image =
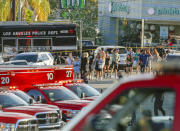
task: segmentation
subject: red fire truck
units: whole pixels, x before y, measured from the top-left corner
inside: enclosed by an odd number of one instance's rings
[[[85,111],[80,113],[78,117],[76,117],[71,121],[67,125],[63,131],[86,131],[84,130],[93,131],[129,131],[145,131],[149,130],[160,131],[164,130],[171,131],[180,131],[180,125],[179,123],[180,119],[180,100],[179,102],[180,94],[179,82],[180,80],[180,64],[176,61],[175,65],[171,64],[164,64],[160,65],[160,70],[158,70],[159,73],[155,75],[153,74],[144,74],[136,75],[124,78],[120,80],[118,84],[113,87],[106,90],[100,98],[89,105]]]
[[[70,119],[82,110],[86,106],[91,102],[88,101],[79,99],[73,92],[64,87],[60,86],[62,81],[64,81],[68,82],[73,80],[73,70],[72,66],[55,66],[53,67],[34,67],[14,68],[16,67],[10,68],[11,67],[7,68],[8,67],[1,68],[0,77],[0,82],[2,86],[8,86],[10,90],[11,89],[17,89],[22,90],[26,92],[31,96],[38,100],[41,98],[41,102],[44,103],[58,106],[62,111],[63,112],[64,120],[67,121]]]

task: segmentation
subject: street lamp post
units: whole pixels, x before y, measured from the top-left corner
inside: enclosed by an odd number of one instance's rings
[[[80,56],[82,56],[82,21],[80,21]]]
[[[19,7],[18,14],[18,21],[21,21],[21,0],[18,1],[19,3],[18,9]]]

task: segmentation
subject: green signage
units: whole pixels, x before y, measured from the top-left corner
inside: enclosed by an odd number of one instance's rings
[[[113,2],[111,4],[111,11],[112,13],[117,12],[124,12],[128,14],[130,13],[130,8],[127,3]]]
[[[68,8],[75,7],[76,6],[80,8],[84,8],[85,6],[85,0],[61,0],[61,6],[59,7],[64,8]]]
[[[155,15],[180,15],[180,9],[178,8],[155,8]]]

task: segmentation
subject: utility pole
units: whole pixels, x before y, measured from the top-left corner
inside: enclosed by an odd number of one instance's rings
[[[82,20],[80,20],[80,54],[82,57]]]
[[[11,0],[11,6],[12,4],[11,13],[11,17],[12,21],[16,21],[16,5],[15,0]]]
[[[141,47],[144,47],[144,19],[142,19],[142,24],[141,37]]]
[[[21,21],[21,0],[17,1],[19,2],[18,11],[18,21]]]

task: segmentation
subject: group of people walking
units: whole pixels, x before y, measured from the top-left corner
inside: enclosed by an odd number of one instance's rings
[[[68,57],[65,58],[61,55],[56,56],[56,63],[61,65],[62,61],[66,64],[71,65],[73,65],[74,69],[74,78],[77,79],[81,78],[88,79],[92,80],[94,76],[98,80],[105,78],[113,77],[117,78],[123,75],[119,71],[119,62],[121,62],[121,53],[118,48],[111,50],[111,52],[105,51],[104,52],[104,48],[101,48],[97,54],[94,54],[94,51],[84,52],[81,57],[75,56],[77,57],[73,57],[71,51],[68,56]],[[128,50],[125,58],[125,73],[129,75],[132,74],[134,68],[136,71],[136,73],[142,72],[149,72],[153,71],[152,69],[152,65],[154,62],[158,62],[163,61],[166,57],[167,52],[162,48],[162,45],[160,45],[156,48],[149,48],[145,49],[144,47],[143,49],[137,48],[134,53],[134,51],[130,47]]]

